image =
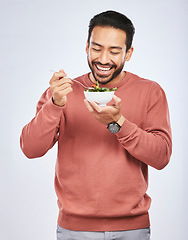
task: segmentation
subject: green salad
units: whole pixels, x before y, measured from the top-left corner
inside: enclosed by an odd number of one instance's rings
[[[86,89],[85,90],[85,91],[92,92],[104,92],[115,91],[119,88],[118,87],[112,88],[111,89],[104,87],[100,88],[99,85],[98,80],[96,84],[97,85],[92,85],[93,89],[88,89],[90,90]]]

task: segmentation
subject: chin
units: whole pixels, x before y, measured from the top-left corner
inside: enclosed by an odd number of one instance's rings
[[[102,77],[100,76],[95,76],[95,80],[99,82],[100,84],[104,84],[104,85],[108,83],[113,80],[113,76]]]

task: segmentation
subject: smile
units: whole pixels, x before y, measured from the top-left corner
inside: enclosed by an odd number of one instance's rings
[[[96,71],[97,75],[103,77],[107,77],[111,74],[113,67],[114,66],[102,66],[96,63],[94,64]]]
[[[96,64],[97,69],[103,71],[108,71],[112,68],[110,67],[102,67]]]

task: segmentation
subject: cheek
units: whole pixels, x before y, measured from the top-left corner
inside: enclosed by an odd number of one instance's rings
[[[94,58],[93,54],[89,51],[88,54],[88,61],[91,63],[92,62]]]
[[[122,66],[120,65],[124,64],[125,60],[125,56],[118,56],[118,57],[113,59],[113,62],[118,66]]]
[[[127,54],[122,54],[120,58],[119,59],[120,65],[124,64],[125,63],[126,55]]]
[[[90,60],[92,61],[97,59],[98,57],[99,59],[99,54],[98,54],[94,52],[90,52],[89,55]]]

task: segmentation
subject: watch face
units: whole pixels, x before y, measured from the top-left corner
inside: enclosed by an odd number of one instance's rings
[[[108,129],[111,133],[115,133],[119,132],[120,128],[120,126],[116,123],[111,123],[108,125]]]

